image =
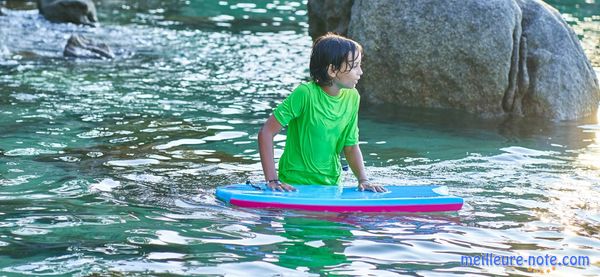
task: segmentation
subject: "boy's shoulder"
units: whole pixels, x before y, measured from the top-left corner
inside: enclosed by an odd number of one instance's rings
[[[345,90],[344,93],[352,98],[360,98],[360,95],[357,89],[355,88],[349,88],[347,89],[343,89]]]
[[[298,85],[292,92],[292,94],[299,95],[309,96],[311,91],[313,91],[317,89],[318,88],[314,86],[317,85],[313,82],[306,82]]]
[[[345,89],[353,95],[359,96],[360,95],[357,89],[356,88],[353,88],[349,89]]]
[[[316,89],[317,84],[315,82],[311,81],[307,82],[305,82],[298,85],[294,91],[298,90],[309,91]]]
[[[292,94],[298,95],[302,95],[308,97],[319,95],[316,93],[321,89],[318,84],[313,81],[309,81],[299,84],[292,92]],[[360,95],[357,89],[355,88],[349,88],[347,89],[341,89],[345,91],[343,93],[347,96],[352,99],[355,98],[360,99]]]

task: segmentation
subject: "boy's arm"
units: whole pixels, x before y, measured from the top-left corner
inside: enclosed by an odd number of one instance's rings
[[[383,192],[387,191],[381,186],[376,184],[371,184],[368,179],[365,171],[362,153],[358,144],[350,146],[343,146],[344,154],[348,163],[354,174],[357,178],[359,183],[358,188],[361,192],[365,190],[376,192]]]
[[[266,181],[273,180],[278,180],[278,176],[275,167],[273,148],[273,138],[282,128],[282,126],[273,115],[271,115],[260,130],[258,134],[259,154],[260,154],[261,162]],[[296,190],[291,186],[277,182],[272,182],[267,184],[268,187],[272,189],[277,189],[281,191],[291,191]]]

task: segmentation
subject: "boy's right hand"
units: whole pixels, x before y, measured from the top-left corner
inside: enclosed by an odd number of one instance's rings
[[[280,192],[287,191],[285,192],[293,191],[297,191],[295,190],[297,189],[292,186],[278,181],[276,182],[271,182],[267,184],[267,187],[271,189],[273,191],[282,191]]]

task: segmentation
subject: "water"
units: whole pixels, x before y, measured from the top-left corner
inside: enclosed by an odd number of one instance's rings
[[[221,274],[255,276],[350,275],[394,276],[399,275],[445,276],[468,274],[493,275],[538,275],[526,267],[460,266],[461,255],[492,253],[502,255],[588,255],[593,265],[576,267],[534,267],[558,276],[600,275],[600,126],[596,117],[577,122],[554,123],[532,120],[509,122],[477,119],[457,112],[399,110],[392,107],[363,107],[360,122],[362,147],[370,176],[382,183],[422,184],[445,183],[453,194],[465,197],[466,205],[460,212],[433,214],[327,214],[286,211],[259,211],[226,207],[213,197],[215,186],[261,179],[255,134],[271,111],[296,85],[306,79],[311,41],[307,34],[305,2],[277,1],[255,4],[230,1],[103,1],[98,4],[100,28],[48,23],[40,17],[31,2],[2,1],[8,15],[0,18],[0,240],[0,275],[158,275],[163,274],[200,275]],[[596,68],[600,67],[597,42],[600,37],[600,11],[595,1],[552,1],[574,27]],[[62,49],[70,33],[81,33],[110,44],[118,57],[111,61],[82,61],[61,58]],[[277,136],[276,156],[282,154],[284,135]],[[345,175],[346,185],[353,185],[352,177]]]

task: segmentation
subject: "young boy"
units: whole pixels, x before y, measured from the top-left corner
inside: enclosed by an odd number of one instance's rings
[[[370,183],[366,175],[361,151],[358,144],[358,113],[360,97],[355,87],[363,72],[361,68],[362,48],[357,42],[341,36],[329,33],[320,37],[314,42],[310,62],[310,74],[312,81],[300,85],[279,105],[260,130],[258,137],[260,157],[267,185],[271,190],[288,191],[296,190],[291,184],[303,184],[336,185],[341,182],[341,167],[339,156],[342,150],[354,174],[358,180],[358,189],[379,192],[386,191],[382,186]],[[279,162],[279,176],[275,170],[273,150],[273,137],[281,130],[282,126],[288,126],[286,143],[284,152]]]

